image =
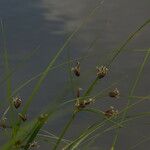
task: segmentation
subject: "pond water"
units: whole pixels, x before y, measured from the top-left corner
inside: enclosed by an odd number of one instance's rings
[[[150,10],[150,0],[144,0],[140,1],[134,0],[126,0],[122,1],[118,0],[105,0],[102,2],[98,0],[23,0],[0,0],[0,17],[5,26],[6,38],[6,43],[9,55],[10,67],[15,70],[12,76],[12,86],[13,90],[23,82],[40,73],[44,69],[60,48],[71,33],[84,22],[84,24],[70,41],[54,65],[58,65],[71,59],[75,60],[82,57],[81,62],[81,77],[77,78],[73,76],[73,86],[70,87],[69,71],[69,65],[64,65],[51,71],[36,96],[28,112],[29,119],[31,119],[40,113],[46,107],[50,104],[52,105],[56,100],[65,101],[74,98],[72,91],[78,87],[82,87],[84,92],[95,77],[96,73],[95,68],[107,61],[107,57],[112,51],[120,46],[127,38],[133,32],[149,18]],[[104,111],[112,105],[120,110],[127,105],[127,95],[132,82],[136,75],[139,66],[143,60],[147,51],[150,46],[150,29],[148,25],[142,32],[135,37],[113,63],[109,75],[96,86],[93,95],[108,87],[117,81],[117,87],[121,93],[119,100],[113,100],[107,96],[102,99],[98,99],[93,106]],[[126,127],[120,130],[119,138],[117,143],[116,150],[126,150],[145,137],[149,137],[150,123],[149,117],[128,123]],[[98,119],[93,114],[81,113],[77,118],[68,133],[65,137],[73,139],[73,137],[79,135],[80,131],[87,127],[90,124]],[[58,135],[65,123],[69,118],[71,114],[72,104],[65,107],[67,113],[60,113],[48,123],[45,128],[49,131]],[[149,71],[150,63],[147,63],[144,69],[144,72],[134,94],[137,96],[145,96],[149,95],[150,88],[149,84],[150,69]],[[109,150],[116,131],[111,131],[99,137],[93,145],[91,145],[90,150]],[[131,111],[130,115],[134,115],[138,113],[149,111],[150,103],[148,100],[137,105]],[[37,80],[36,79],[17,93],[24,99],[24,103],[29,96]],[[0,42],[1,66],[0,70],[1,80],[2,81],[4,72],[2,34],[0,34],[1,41]],[[136,148],[136,150],[148,150],[150,145],[148,140]],[[1,103],[4,103],[6,93],[4,83],[1,87]],[[85,20],[92,10],[99,5],[100,6],[89,19],[85,23]],[[49,145],[43,143],[39,149],[50,149]],[[1,108],[1,112],[7,107],[6,105]],[[4,138],[0,138],[2,144]],[[135,103],[137,99],[133,100]]]

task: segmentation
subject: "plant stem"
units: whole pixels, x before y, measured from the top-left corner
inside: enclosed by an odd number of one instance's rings
[[[76,114],[77,116],[77,111],[73,113],[71,118],[70,119],[67,123],[59,137],[59,138],[56,143],[53,149],[54,150],[56,150],[58,147],[60,143],[66,132],[69,128],[73,122],[75,118]]]

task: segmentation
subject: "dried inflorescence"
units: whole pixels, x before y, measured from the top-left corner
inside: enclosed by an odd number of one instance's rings
[[[22,102],[21,98],[17,97],[16,97],[14,98],[13,99],[13,103],[16,109],[17,109],[21,106]]]
[[[20,118],[24,123],[27,119],[27,115],[25,113],[24,115],[20,113],[18,114]]]
[[[113,98],[119,98],[120,94],[119,90],[117,88],[113,89],[113,90],[109,92],[109,96]]]
[[[117,110],[113,107],[111,106],[109,109],[104,112],[104,115],[109,118],[115,116],[117,116],[119,114],[118,110]]]
[[[83,88],[78,88],[77,91],[77,99],[75,105],[75,106],[77,109],[78,110],[85,108],[86,106],[94,102],[94,99],[90,98],[85,100],[85,99],[80,98],[80,92],[82,89]]]
[[[100,79],[104,77],[108,74],[108,68],[106,66],[102,66],[100,67],[96,67],[97,71],[97,77]]]
[[[83,100],[77,99],[75,105],[75,107],[79,110],[84,108],[88,105],[94,102],[94,99],[90,98],[86,100]]]
[[[81,76],[80,75],[80,64],[81,63],[77,62],[76,66],[72,68],[72,70],[77,77]]]
[[[39,145],[37,141],[32,141],[34,142],[30,143],[29,147],[30,149],[33,148],[39,148]]]

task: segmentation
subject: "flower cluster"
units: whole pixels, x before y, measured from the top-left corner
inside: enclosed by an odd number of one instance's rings
[[[109,92],[109,96],[113,98],[119,98],[120,93],[118,89],[117,88],[113,89],[113,90]]]
[[[81,63],[77,62],[76,66],[72,68],[72,70],[77,77],[81,76],[80,75],[80,64]]]
[[[13,103],[15,108],[17,109],[21,106],[22,102],[21,98],[17,96],[18,97],[13,98]]]
[[[96,67],[97,71],[97,77],[100,79],[104,77],[108,74],[108,68],[106,66],[102,66],[100,67]]]
[[[75,105],[75,107],[79,110],[84,108],[88,105],[94,102],[94,99],[90,98],[86,100],[83,100],[77,99]]]
[[[109,118],[115,116],[117,116],[119,114],[118,110],[116,110],[112,105],[109,109],[104,112],[104,115]]]
[[[79,88],[77,90],[77,95],[76,93],[77,98],[75,104],[75,108],[78,110],[84,109],[87,106],[95,101],[94,98],[87,98],[83,96],[84,97],[80,97],[80,91],[83,89]],[[97,78],[100,79],[105,77],[108,73],[109,69],[105,66],[99,66],[101,67],[96,67],[97,73]],[[117,116],[119,114],[118,110],[111,106],[109,109],[103,112],[105,116],[109,118],[113,116]],[[119,90],[116,88],[113,89],[108,93],[109,97],[114,98],[119,98],[120,94]],[[77,77],[80,76],[80,72],[81,72],[80,68],[80,64],[81,63],[77,62],[76,66],[72,68],[72,70]]]

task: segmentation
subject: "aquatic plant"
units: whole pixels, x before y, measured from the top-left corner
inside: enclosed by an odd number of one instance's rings
[[[66,64],[74,63],[74,65],[69,65],[70,81],[74,81],[72,79],[73,77],[79,80],[82,73],[82,64],[80,63],[81,57],[77,60],[70,60],[70,58],[65,62],[59,65],[55,66],[56,61],[63,52],[71,40],[76,34],[88,21],[96,12],[99,9],[100,5],[96,6],[78,27],[72,32],[63,45],[57,52],[53,58],[42,72],[23,83],[13,91],[12,90],[11,79],[12,81],[12,75],[16,70],[11,71],[9,61],[9,57],[6,45],[5,31],[3,22],[1,20],[1,28],[4,39],[3,41],[4,53],[5,74],[3,79],[0,85],[6,82],[7,93],[6,98],[8,101],[8,106],[5,110],[1,117],[0,127],[5,131],[7,130],[11,137],[0,147],[3,150],[12,150],[23,149],[25,150],[39,147],[40,143],[38,143],[39,139],[43,137],[52,141],[52,150],[62,149],[65,150],[70,150],[81,149],[85,150],[89,148],[92,143],[101,135],[110,131],[115,130],[115,135],[111,146],[110,147],[111,150],[115,150],[120,130],[125,127],[128,122],[133,120],[142,118],[150,115],[150,112],[144,112],[140,114],[133,116],[128,116],[128,111],[144,100],[149,99],[149,96],[144,96],[138,97],[134,95],[134,93],[144,69],[144,67],[148,61],[150,54],[150,49],[148,49],[143,61],[139,67],[136,75],[134,78],[133,83],[129,89],[129,94],[126,96],[127,100],[127,105],[123,109],[117,108],[111,106],[107,109],[102,111],[101,108],[94,108],[92,105],[97,103],[98,99],[102,99],[106,95],[116,103],[118,98],[122,98],[123,93],[118,90],[119,88],[112,88],[112,85],[108,85],[108,89],[105,89],[93,96],[91,93],[93,92],[96,85],[106,78],[110,77],[106,75],[111,75],[111,67],[112,63],[116,60],[119,55],[129,43],[138,33],[142,31],[144,27],[150,25],[150,19],[147,20],[130,35],[117,49],[113,50],[112,54],[109,54],[109,58],[105,64],[101,64],[100,67],[96,67],[96,71],[94,75],[94,79],[92,83],[88,86],[86,90],[80,91],[83,88],[75,87],[76,91],[75,97],[62,103],[58,101],[52,105],[52,104],[35,118],[32,120],[28,119],[29,108],[49,72]],[[68,104],[72,104],[72,111],[71,116],[62,130],[59,136],[56,135],[44,130],[44,126],[50,118],[54,117],[62,108]],[[94,122],[81,132],[78,136],[73,139],[65,139],[64,137],[67,132],[71,127],[78,115],[83,112],[88,112],[94,114],[99,117],[98,121]],[[26,101],[21,97],[17,95],[18,91],[30,84],[34,79],[38,79],[29,97]],[[135,145],[131,147],[131,149],[135,148],[141,143],[149,139],[149,137],[141,140]],[[139,99],[134,104],[131,100],[133,99]],[[99,129],[104,129],[100,132]],[[80,85],[81,87],[85,85]]]

